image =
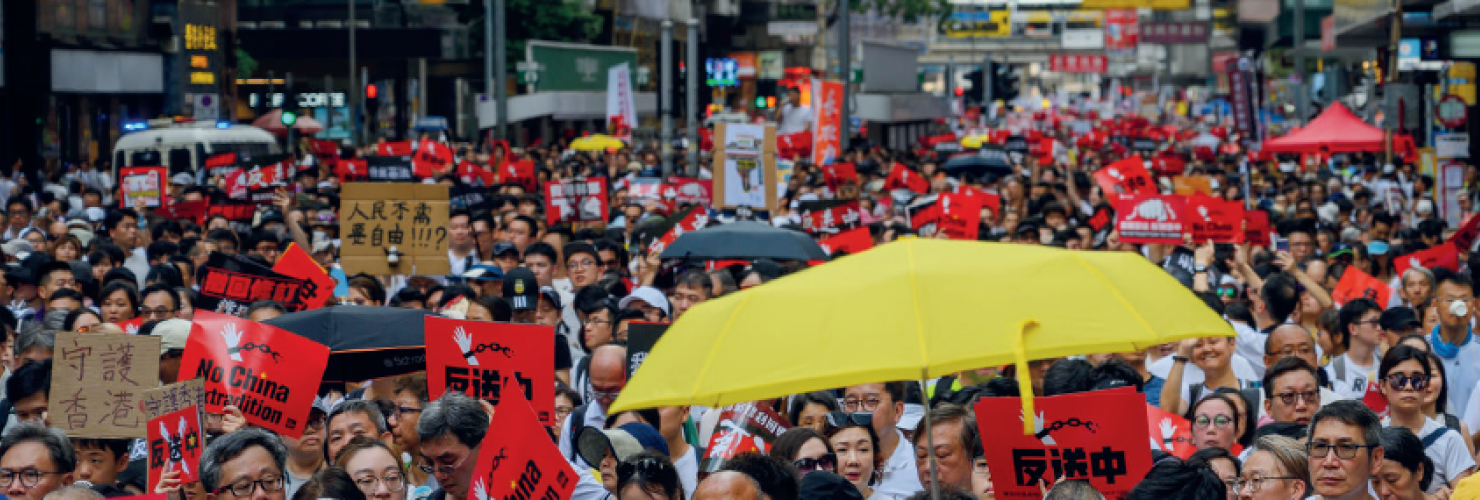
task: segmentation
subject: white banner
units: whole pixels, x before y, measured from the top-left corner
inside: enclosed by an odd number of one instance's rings
[[[1434,142],[1435,152],[1437,157],[1442,159],[1463,158],[1469,158],[1470,140],[1469,136],[1464,133],[1435,134]]]
[[[609,68],[607,91],[606,122],[608,130],[612,129],[613,117],[620,117],[624,129],[629,130],[636,125],[637,116],[630,69],[626,62]]]
[[[1104,46],[1104,34],[1103,29],[1099,28],[1069,29],[1065,28],[1061,37],[1061,46],[1065,49],[1102,49]]]

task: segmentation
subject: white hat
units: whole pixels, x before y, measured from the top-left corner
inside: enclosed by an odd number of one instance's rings
[[[86,209],[84,214],[89,222],[103,222],[106,218],[106,211],[99,207],[90,207]]]
[[[152,330],[152,334],[161,338],[161,355],[173,349],[184,350],[193,325],[190,321],[176,318],[160,321]]]
[[[619,307],[624,309],[634,302],[641,301],[646,303],[661,310],[665,316],[671,316],[669,303],[663,293],[654,287],[650,286],[640,286],[631,293],[620,300]]]
[[[1432,201],[1427,199],[1422,199],[1417,202],[1414,210],[1416,214],[1425,215],[1429,215],[1433,213],[1434,206]]]
[[[900,415],[900,419],[896,427],[901,430],[908,431],[914,431],[925,414],[923,404],[907,403],[904,406],[904,412]]]
[[[195,180],[190,174],[182,172],[174,175],[171,179],[171,185],[189,185],[194,184]]]
[[[0,249],[5,254],[22,260],[34,250],[31,244],[23,239],[17,238],[0,245]]]

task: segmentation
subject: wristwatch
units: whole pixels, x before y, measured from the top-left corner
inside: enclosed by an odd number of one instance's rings
[[[1194,274],[1201,273],[1208,273],[1208,266],[1204,264],[1195,264],[1194,269]]]
[[[1173,355],[1172,358],[1174,363],[1179,361],[1184,362],[1189,362],[1190,358],[1178,355]]]

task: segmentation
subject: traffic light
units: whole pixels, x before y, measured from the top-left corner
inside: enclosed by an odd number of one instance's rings
[[[367,100],[374,100],[378,98],[378,89],[376,85],[372,83],[373,84],[367,84],[365,88],[365,96]]]
[[[994,100],[999,100],[1005,103],[1015,100],[1019,95],[1019,76],[1016,69],[1009,65],[1005,64],[990,63],[994,70],[992,82],[993,86],[993,91],[992,95]]]
[[[977,69],[966,74],[966,78],[971,85],[971,91],[964,94],[966,104],[970,105],[979,103],[982,95],[982,91],[985,87],[984,78],[984,73],[982,69]],[[962,90],[957,87],[958,95],[963,95],[958,92]],[[987,62],[988,68],[993,63]]]
[[[289,127],[293,126],[296,122],[298,117],[296,113],[290,110],[285,110],[280,114],[281,119],[281,123],[285,126]]]

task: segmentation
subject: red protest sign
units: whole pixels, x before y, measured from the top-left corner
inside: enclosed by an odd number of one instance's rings
[[[234,174],[226,176],[223,188],[227,193],[228,197],[235,199],[246,199],[258,204],[267,204],[272,202],[272,196],[274,188],[288,185],[291,178],[292,159],[239,171]]]
[[[333,168],[334,175],[339,178],[341,182],[360,182],[367,181],[369,177],[368,162],[363,158],[357,158],[337,161]]]
[[[981,219],[981,198],[961,193],[941,193],[938,203],[941,209],[941,215],[937,222],[937,231],[945,233],[950,239],[976,240]]]
[[[295,243],[290,243],[288,248],[284,250],[272,269],[276,273],[304,280],[299,291],[302,298],[302,310],[308,310],[322,307],[329,299],[333,298],[333,291],[336,285],[334,278],[327,274],[322,267],[317,264],[310,255]]]
[[[1176,155],[1162,155],[1154,158],[1153,163],[1153,169],[1163,175],[1181,175],[1185,169],[1185,160]]]
[[[1139,195],[1121,195],[1115,208],[1116,218],[1116,227],[1120,234],[1121,241],[1129,243],[1160,244],[1181,244],[1184,230],[1186,197],[1170,195],[1141,194]]]
[[[207,158],[203,167],[211,177],[220,176],[239,168],[237,165],[238,160],[238,156],[236,152],[226,152],[213,155]]]
[[[412,143],[408,141],[402,141],[398,142],[385,142],[377,144],[377,155],[382,156],[408,156],[413,154],[413,150]]]
[[[333,141],[316,139],[310,139],[309,142],[311,151],[315,158],[328,164],[332,164],[338,161],[340,157],[340,148],[338,144]]]
[[[1463,249],[1471,249],[1474,242],[1480,234],[1480,214],[1473,214],[1465,219],[1455,233],[1451,236],[1449,241],[1453,243],[1456,248]]]
[[[1387,398],[1381,392],[1378,383],[1374,381],[1369,381],[1362,398],[1362,402],[1380,416],[1385,418],[1388,413],[1388,405]]]
[[[927,180],[900,163],[895,163],[885,180],[884,190],[891,190],[903,188],[916,193],[927,193],[929,190],[929,184]]]
[[[1039,498],[1041,484],[1053,484],[1060,475],[1068,479],[1084,479],[1107,498],[1121,498],[1145,476],[1152,466],[1147,428],[1144,395],[1132,391],[1093,391],[1082,393],[1035,398],[1036,415],[1026,416],[1034,419],[1035,434],[1024,434],[1022,401],[1018,398],[982,398],[974,407],[982,441],[994,445],[986,447],[986,457],[998,496],[1009,498]]]
[[[148,455],[147,459],[149,484],[158,484],[160,476],[165,473],[177,470],[181,472],[180,480],[182,485],[198,480],[199,474],[200,453],[204,446],[199,408],[193,404],[183,409],[148,420],[147,427]]]
[[[1455,244],[1451,241],[1420,251],[1414,252],[1400,256],[1393,260],[1397,276],[1402,276],[1409,268],[1420,267],[1431,270],[1436,267],[1444,267],[1454,271],[1459,270],[1459,255]]]
[[[649,253],[661,254],[666,247],[678,239],[682,234],[703,229],[708,223],[707,211],[700,208],[692,208],[683,218],[661,237],[653,241],[649,246]]]
[[[1348,266],[1337,286],[1332,292],[1332,298],[1338,305],[1343,305],[1359,298],[1368,298],[1376,301],[1379,306],[1385,307],[1388,303],[1391,290],[1386,284],[1354,267]]]
[[[1114,221],[1114,210],[1108,206],[1102,204],[1096,208],[1093,214],[1086,223],[1097,233],[1103,229]]]
[[[522,160],[520,161],[508,162],[499,167],[498,172],[498,183],[508,184],[512,183],[521,185],[527,192],[532,192],[537,190],[537,181],[536,168],[534,162],[530,160]]]
[[[606,178],[602,177],[590,177],[585,179],[546,184],[544,195],[547,224],[551,226],[566,222],[605,222],[609,213]]]
[[[449,389],[488,401],[499,408],[506,395],[517,393],[532,404],[540,423],[549,426],[559,425],[554,415],[554,329],[547,326],[463,320],[428,316],[425,323],[428,387],[429,397],[435,399]]]
[[[540,425],[528,403],[515,396],[497,410],[491,418],[472,476],[468,500],[514,499],[557,499],[570,498],[578,479],[574,470]]]
[[[1195,194],[1187,199],[1187,213],[1191,223],[1194,242],[1198,244],[1211,240],[1217,243],[1242,243],[1244,236],[1243,228],[1244,212],[1242,203],[1234,201],[1224,201],[1214,197],[1201,194]]]
[[[841,186],[849,182],[856,182],[858,178],[856,167],[853,163],[840,162],[826,165],[822,167],[825,182],[829,188],[835,191]]]
[[[1093,175],[1107,198],[1116,193],[1136,193],[1155,194],[1156,190],[1150,175],[1145,168],[1143,160],[1137,155],[1112,163],[1097,171]]]
[[[1001,194],[993,191],[981,190],[965,186],[957,186],[953,192],[978,199],[982,207],[992,210],[994,214],[998,212],[1001,207]]]
[[[143,199],[146,207],[160,207],[165,195],[165,188],[168,184],[167,175],[167,168],[162,166],[147,166],[143,167],[124,167],[119,171],[120,180],[119,184],[120,194],[119,200],[121,208],[130,208],[134,206],[137,199]]]
[[[849,254],[855,254],[873,247],[873,240],[868,227],[861,227],[856,229],[841,232],[835,235],[822,239],[818,243],[827,254],[832,255],[838,252],[845,252]]]
[[[670,177],[662,195],[678,204],[689,204],[707,207],[712,205],[713,194],[713,179],[702,179],[675,177]]]
[[[1268,212],[1261,210],[1249,210],[1245,212],[1244,241],[1252,244],[1266,247],[1271,245],[1271,238],[1270,234],[1272,230]]]
[[[818,202],[802,202],[800,206],[802,227],[803,231],[814,234],[828,230],[843,229],[850,229],[858,224],[860,217],[860,206],[857,200],[844,201],[840,200],[827,200]]]
[[[1186,418],[1167,412],[1155,406],[1146,404],[1147,428],[1153,448],[1161,450],[1183,459],[1187,458],[1197,451],[1191,437],[1191,424]]]
[[[812,150],[812,132],[808,131],[804,131],[791,134],[779,134],[776,136],[778,151],[778,156],[789,159],[804,158],[809,158]]]
[[[231,405],[242,411],[248,423],[262,427],[287,437],[299,438],[305,428],[309,411],[326,369],[330,351],[326,346],[265,324],[197,309],[193,318],[194,325],[181,363],[183,378],[204,377],[206,394],[206,412],[221,414],[224,406]]]
[[[758,453],[762,455],[767,453],[771,444],[786,430],[790,427],[786,420],[767,407],[758,406],[753,403],[744,403],[723,408],[720,414],[718,424],[706,448],[700,470],[706,472],[714,472],[720,469],[726,460],[745,453]]]
[[[210,202],[206,200],[185,201],[180,199],[172,199],[171,202],[166,204],[157,210],[158,214],[170,219],[177,220],[194,220],[199,224],[204,222]]]
[[[462,182],[469,185],[477,185],[480,181],[482,186],[492,186],[494,183],[494,174],[486,166],[477,164],[465,160],[457,163],[457,175]]]
[[[454,164],[454,154],[449,146],[425,139],[420,141],[413,157],[413,163],[414,175],[418,178],[428,178],[446,170]]]

